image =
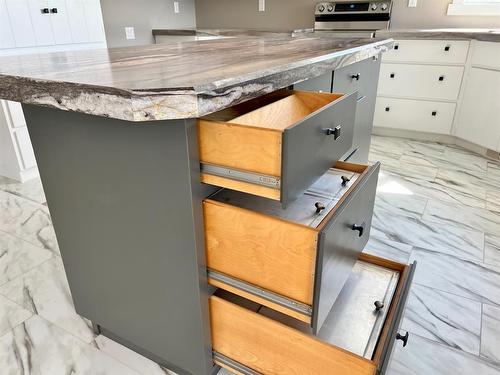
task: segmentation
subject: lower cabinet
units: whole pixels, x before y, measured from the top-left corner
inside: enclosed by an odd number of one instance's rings
[[[378,96],[376,103],[374,121],[374,126],[379,127],[434,133],[443,134],[450,134],[454,117],[456,105],[455,103],[440,102],[383,97]]]
[[[312,335],[310,329],[307,325],[260,304],[220,289],[211,296],[209,302],[213,351],[215,363],[231,371],[243,374],[260,374],[363,375],[384,374],[387,369],[395,343],[400,339],[402,345],[406,346],[409,336],[398,332],[416,264],[404,265],[376,257],[363,255],[356,264],[337,301],[318,335]]]
[[[457,125],[455,131],[456,136],[489,149],[500,151],[500,122],[499,109],[500,87],[500,71],[478,68],[472,68],[466,82],[461,107],[458,113]]]

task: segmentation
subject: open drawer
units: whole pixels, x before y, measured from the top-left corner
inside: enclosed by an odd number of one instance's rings
[[[376,257],[362,255],[327,319],[324,326],[317,336],[311,335],[308,326],[285,315],[222,290],[218,290],[209,300],[212,341],[215,363],[239,374],[260,374],[287,375],[291,374],[332,375],[372,375],[385,373],[396,340],[402,340],[404,347],[408,340],[408,335],[400,335],[398,331],[416,264],[404,265]]]
[[[198,139],[202,182],[280,201],[285,205],[295,199],[349,150],[352,144],[356,101],[356,94],[349,95],[281,90],[210,115],[198,120]]]
[[[368,241],[370,230],[378,176],[379,164],[368,166],[338,162],[304,193],[284,210],[278,202],[224,188],[203,202],[205,232],[206,260],[208,269],[209,283],[284,313],[309,324],[315,333],[320,329],[359,256]]]

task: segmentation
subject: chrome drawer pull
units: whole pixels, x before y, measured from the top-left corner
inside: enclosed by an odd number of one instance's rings
[[[359,232],[358,236],[361,237],[363,236],[364,230],[364,226],[362,225],[353,224],[351,228],[353,231],[357,231]]]
[[[347,184],[350,180],[351,179],[347,177],[342,175],[341,178],[342,182],[342,186],[346,186]]]
[[[317,215],[319,213],[326,208],[324,204],[320,202],[316,202],[315,204],[316,210]]]
[[[401,340],[403,343],[403,347],[405,347],[407,345],[409,337],[409,332],[406,332],[406,334],[404,336],[398,333],[397,332],[396,339],[397,340]]]
[[[327,128],[326,131],[326,135],[332,135],[334,136],[334,140],[337,140],[341,135],[341,130],[342,126],[340,125],[339,125],[334,128]]]
[[[379,311],[384,308],[384,303],[380,301],[378,301],[378,300],[374,302],[375,307],[376,311]]]

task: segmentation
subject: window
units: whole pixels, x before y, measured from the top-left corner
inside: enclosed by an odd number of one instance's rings
[[[500,16],[500,0],[454,0],[448,7],[447,15],[459,15],[482,16]]]

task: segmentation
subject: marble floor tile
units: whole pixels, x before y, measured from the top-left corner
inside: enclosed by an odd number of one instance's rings
[[[435,251],[449,254],[458,257],[482,261],[484,256],[484,233],[479,231],[459,227],[445,223],[441,223],[431,222],[406,215],[399,214],[389,211],[381,209],[375,209],[372,221],[372,233],[380,237],[382,236],[391,240],[413,246],[425,248],[430,248]]]
[[[437,174],[435,181],[446,187],[450,190],[468,194],[481,199],[486,199],[486,192],[490,191],[494,192],[500,190],[500,182],[488,178],[487,173],[467,170],[462,170],[440,169]]]
[[[481,303],[451,294],[420,285],[414,284],[411,289],[402,325],[402,329],[437,342],[477,355],[479,355],[481,327]]]
[[[368,242],[363,251],[365,253],[388,259],[404,264],[407,264],[409,260],[412,248],[413,246],[390,240],[386,238],[375,235],[371,235]]]
[[[52,257],[53,253],[49,250],[37,247],[21,239],[4,232],[0,232],[0,286],[41,264]]]
[[[416,195],[401,194],[379,191],[377,191],[375,202],[375,209],[381,209],[399,214],[418,218],[423,214],[427,203],[427,198]]]
[[[7,333],[20,324],[29,318],[34,314],[4,297],[0,295],[0,337]]]
[[[61,259],[58,257],[54,257],[36,268],[0,287],[0,295],[4,296],[32,312],[41,316],[48,321],[72,334],[85,342],[89,343],[93,341],[95,336],[88,321],[76,313],[74,307]]]
[[[478,230],[486,233],[495,234],[500,234],[500,212],[496,212],[484,209],[471,207],[466,207],[433,200],[429,200],[429,201],[422,217],[429,222],[436,222],[442,225],[448,226],[456,226],[469,229]]]
[[[464,170],[469,170],[481,172],[486,172],[487,168],[487,160],[479,155],[469,153],[465,153],[458,150],[446,147],[443,152],[432,152],[428,150],[408,150],[401,156],[400,160],[404,162],[432,167],[447,169]]]
[[[42,185],[40,178],[36,178],[23,183],[10,179],[6,177],[0,176],[0,190],[2,190],[21,197],[34,201],[34,202],[42,204],[46,202],[46,200]]]
[[[150,375],[175,375],[175,373],[169,370],[163,368],[153,361],[104,336],[102,335],[98,335],[95,340],[97,346],[101,351],[140,373]]]
[[[403,161],[388,161],[380,163],[382,164],[381,169],[384,171],[396,176],[405,177],[416,178],[423,179],[429,181],[434,181],[438,173],[438,168],[408,163]]]
[[[402,345],[397,344],[387,374],[390,375],[500,375],[500,368],[489,362],[478,357],[429,340],[418,336],[410,334],[408,345],[403,348]]]
[[[493,235],[489,234],[485,234],[485,247],[484,262],[488,264],[500,267],[500,236]]]
[[[486,208],[485,198],[479,198],[466,192],[462,192],[451,189],[444,185],[436,181],[426,181],[428,180],[409,177],[398,177],[384,171],[380,171],[377,192],[393,192],[401,194],[413,195],[417,195],[431,199],[441,200],[446,202],[462,204],[477,207]]]
[[[51,250],[55,253],[59,253],[56,236],[52,224],[48,208],[45,206],[6,192],[0,190],[0,230],[17,236],[37,246]]]
[[[500,366],[500,308],[484,304],[483,307],[482,323],[481,342],[481,355],[499,364]]]
[[[85,343],[58,327],[49,323],[39,316],[35,315],[0,338],[0,367],[2,374],[45,375],[57,375],[61,374],[82,375],[140,375],[138,373],[100,351],[92,345]]]
[[[486,208],[489,210],[493,211],[500,212],[500,186],[498,191],[487,191],[486,194]]]
[[[438,252],[420,248],[414,248],[410,257],[410,261],[417,261],[417,265],[413,281],[415,283],[468,298],[477,301],[500,306],[500,268],[482,263],[464,259]]]

